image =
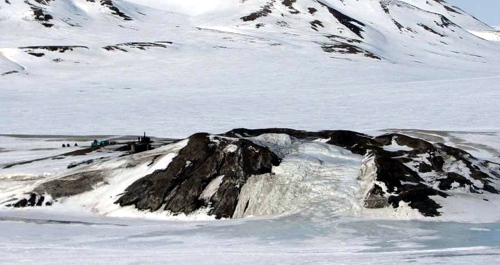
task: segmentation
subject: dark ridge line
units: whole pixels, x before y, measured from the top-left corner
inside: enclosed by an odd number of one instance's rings
[[[350,30],[361,38],[363,38],[361,32],[365,32],[364,31],[360,26],[353,24],[353,22],[362,26],[365,26],[365,24],[357,20],[346,15],[331,7],[322,1],[321,0],[317,0],[318,3],[324,7],[328,9],[328,10],[339,22],[345,26]]]

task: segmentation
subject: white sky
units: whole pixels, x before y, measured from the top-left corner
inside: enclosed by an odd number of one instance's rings
[[[500,0],[447,0],[447,2],[451,4],[459,7],[464,10],[473,15],[480,20],[484,22],[493,26],[500,26]]]

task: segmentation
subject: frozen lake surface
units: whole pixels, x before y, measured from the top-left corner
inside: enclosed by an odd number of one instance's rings
[[[388,264],[405,263],[428,264],[445,263],[450,264],[468,264],[475,262],[494,264],[500,262],[500,223],[477,224],[438,222],[365,220],[338,218],[316,222],[301,216],[285,216],[273,218],[252,218],[244,220],[204,221],[149,221],[133,219],[120,219],[75,215],[70,212],[60,213],[42,212],[31,210],[0,211],[0,227],[3,231],[0,240],[1,264],[8,264],[66,264],[73,261],[96,264],[156,264],[162,262],[177,264],[331,264]]]

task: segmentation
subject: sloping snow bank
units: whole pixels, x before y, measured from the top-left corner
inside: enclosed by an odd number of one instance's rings
[[[166,168],[179,151],[187,144],[188,140],[185,140],[178,143],[170,145],[148,152],[136,155],[132,155],[124,160],[117,160],[113,168],[107,168],[109,173],[106,183],[90,192],[60,200],[62,204],[78,205],[84,208],[90,209],[94,213],[110,216],[117,216],[121,217],[132,216],[140,216],[145,214],[139,214],[134,210],[134,214],[130,213],[130,209],[121,207],[114,203],[125,190],[126,188],[139,179],[157,170]],[[106,165],[95,167],[96,170],[106,168]]]
[[[205,0],[201,1],[197,0],[181,0],[183,1],[175,0],[126,0],[124,1],[145,6],[157,9],[189,15],[197,15],[216,9],[220,8],[225,5],[226,5],[231,1],[221,0]]]
[[[478,31],[470,30],[469,32],[483,39],[491,41],[500,42],[500,31]]]

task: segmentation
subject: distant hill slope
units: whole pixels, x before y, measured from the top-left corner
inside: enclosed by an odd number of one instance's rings
[[[74,134],[73,121],[79,121],[79,133],[95,134],[130,133],[146,130],[159,135],[184,137],[198,131],[218,132],[235,127],[266,127],[270,125],[318,130],[325,128],[354,129],[414,128],[451,130],[455,129],[478,130],[497,128],[500,123],[491,121],[491,113],[497,112],[496,91],[500,61],[500,44],[483,35],[495,30],[445,1],[413,0],[172,0],[0,0],[0,86],[2,90],[0,124],[7,124],[2,133],[47,133]]]
[[[489,43],[471,34],[466,30],[489,31],[494,30],[461,10],[442,1],[404,0],[359,1],[347,0],[283,0],[229,1],[211,0],[202,5],[194,1],[126,0],[122,1],[102,0],[29,0],[25,1],[5,1],[1,3],[0,18],[3,27],[12,29],[0,43],[2,48],[20,48],[24,46],[90,46],[91,54],[96,47],[111,51],[142,48],[161,47],[165,45],[156,45],[154,41],[169,41],[159,36],[175,35],[179,31],[192,37],[206,40],[206,32],[233,34],[261,38],[271,45],[296,45],[312,47],[328,56],[359,60],[364,58],[397,62],[422,60],[429,56],[441,56],[472,60],[483,55],[476,51],[477,46],[488,49],[493,48]],[[206,44],[222,46],[214,40]],[[183,13],[171,13],[169,10]]]

